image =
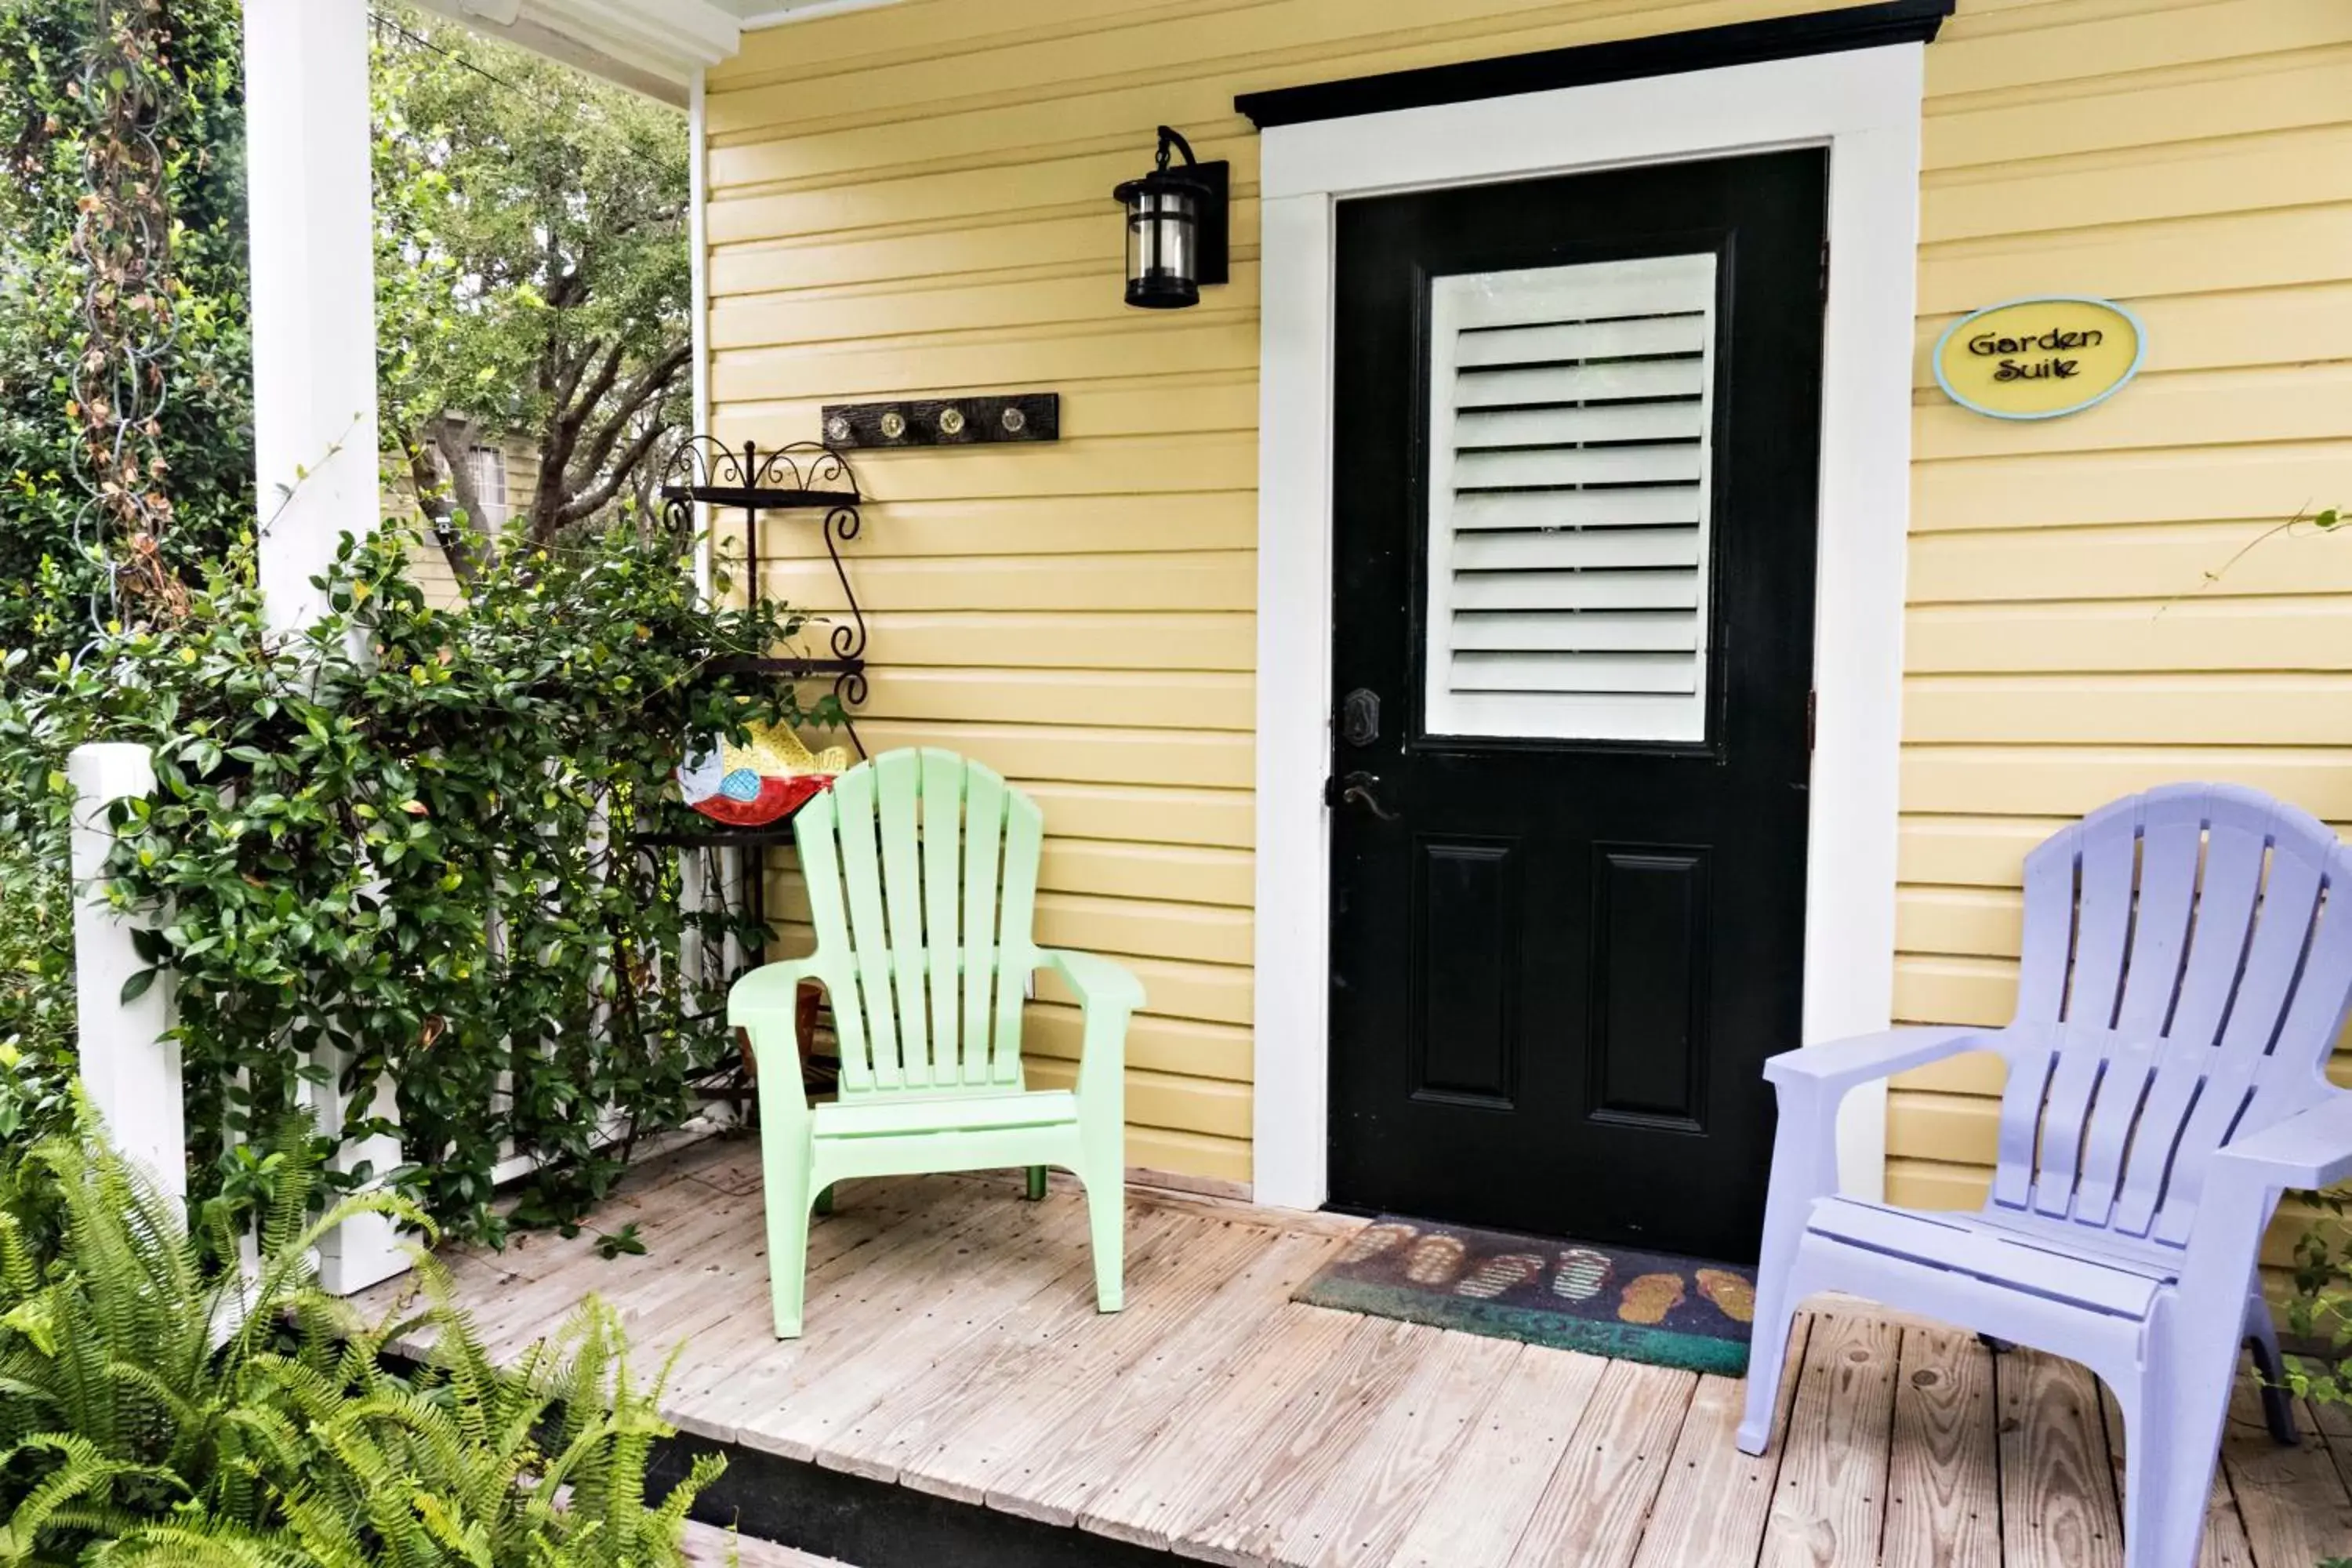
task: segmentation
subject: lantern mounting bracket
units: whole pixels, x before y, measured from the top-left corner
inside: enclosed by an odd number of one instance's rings
[[[1188,172],[1210,188],[1211,197],[1203,205],[1201,218],[1199,282],[1202,286],[1224,285],[1230,281],[1229,250],[1230,236],[1230,163],[1225,160],[1192,164]]]
[[[1155,168],[1163,174],[1170,167],[1172,152],[1181,152],[1187,174],[1207,187],[1209,195],[1200,216],[1198,284],[1203,286],[1223,285],[1230,280],[1229,251],[1230,163],[1223,160],[1203,163],[1197,160],[1188,140],[1172,127],[1158,126]]]

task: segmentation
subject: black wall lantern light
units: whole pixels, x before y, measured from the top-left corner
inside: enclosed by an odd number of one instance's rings
[[[1127,210],[1127,304],[1146,309],[1178,309],[1198,304],[1200,287],[1228,282],[1228,163],[1199,163],[1184,137],[1168,126],[1160,126],[1154,172],[1118,185],[1113,195]],[[1182,167],[1171,169],[1171,151],[1182,153]]]

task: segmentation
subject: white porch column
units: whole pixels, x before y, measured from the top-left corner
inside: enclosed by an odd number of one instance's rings
[[[324,605],[308,580],[322,572],[345,532],[365,538],[380,524],[369,91],[369,38],[366,0],[244,0],[253,347],[262,587],[272,626],[284,630],[315,620]]]
[[[380,526],[368,17],[366,0],[244,0],[245,50],[260,584],[272,629],[289,631],[319,618],[326,605],[310,580],[323,574],[346,533],[364,539]],[[354,1292],[408,1268],[389,1220],[371,1215],[347,1223],[320,1245],[320,1284],[332,1293]],[[331,1163],[344,1171],[364,1163],[379,1175],[402,1163],[398,1139],[376,1136],[342,1148]],[[342,1060],[321,1058],[333,1080],[313,1099],[320,1125],[331,1131],[343,1121]],[[370,1089],[377,1108],[388,1111],[393,1089],[383,1082]]]
[[[185,1137],[180,1047],[166,1037],[173,1023],[172,974],[156,974],[140,996],[122,1001],[124,984],[149,966],[137,954],[131,932],[143,922],[111,910],[102,888],[92,888],[114,844],[108,809],[119,799],[150,797],[156,782],[148,749],[132,743],[96,743],[77,747],[68,757],[68,774],[75,792],[71,835],[79,1070],[82,1084],[118,1152],[153,1179],[159,1191],[176,1203],[185,1196]]]

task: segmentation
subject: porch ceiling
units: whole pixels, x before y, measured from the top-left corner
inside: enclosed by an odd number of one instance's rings
[[[425,5],[489,36],[560,60],[661,100],[684,107],[696,72],[730,58],[738,48],[746,14],[764,7],[725,0],[421,0]]]

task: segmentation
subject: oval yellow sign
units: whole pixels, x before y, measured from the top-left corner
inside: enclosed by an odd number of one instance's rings
[[[1981,415],[2008,419],[2047,419],[2080,411],[2110,397],[2137,374],[2146,353],[2143,326],[2132,312],[2113,301],[2084,297],[2053,296],[2013,300],[1971,312],[1948,329],[1937,345],[1933,362],[1938,384],[1955,402]]]

